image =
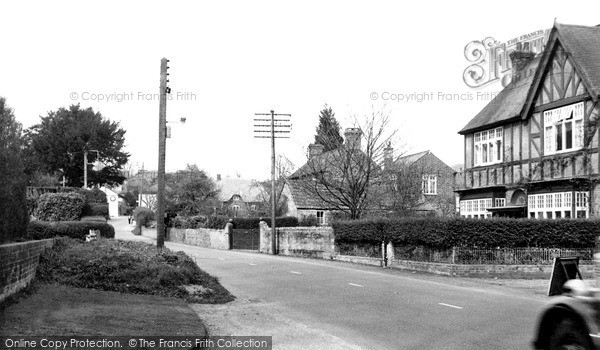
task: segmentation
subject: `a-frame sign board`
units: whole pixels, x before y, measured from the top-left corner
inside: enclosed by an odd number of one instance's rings
[[[579,279],[583,280],[580,272],[578,267],[579,263],[579,257],[573,257],[565,258],[557,257],[554,261],[550,283],[548,293],[549,296],[559,295],[563,293],[563,287],[566,282],[571,279]]]

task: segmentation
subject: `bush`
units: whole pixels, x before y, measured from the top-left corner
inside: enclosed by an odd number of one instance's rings
[[[82,210],[85,203],[85,199],[82,195],[74,193],[45,193],[38,198],[36,208],[34,212],[34,216],[43,221],[67,221],[78,220],[81,216]]]
[[[475,219],[453,218],[448,219],[438,218],[405,218],[403,219],[386,219],[334,222],[333,226],[336,242],[373,242],[390,241],[397,245],[424,246],[445,249],[459,246],[464,247],[494,248],[529,247],[594,248],[600,220],[539,220],[498,218],[482,220]]]
[[[298,226],[307,227],[311,227],[318,226],[318,221],[315,215],[309,215],[307,216],[302,216],[298,223]]]
[[[270,227],[271,219],[269,218],[233,218],[233,229],[258,229],[260,220],[265,221]],[[205,225],[206,228],[217,229],[223,229],[228,222],[229,222],[230,218],[226,216],[210,216],[207,221]],[[276,223],[277,227],[294,227],[298,226],[298,219],[295,217],[276,217]]]
[[[94,203],[97,204],[107,204],[107,198],[105,193],[98,188],[88,189],[68,187],[58,189],[60,192],[69,193],[76,193],[84,196],[86,204],[90,204]]]
[[[136,207],[133,213],[133,217],[136,222],[136,226],[139,227],[149,227],[151,222],[151,221],[155,220],[155,214],[151,209],[142,207]]]
[[[177,228],[192,229],[201,228],[205,227],[208,218],[204,216],[189,216],[191,217],[175,216],[171,221],[171,227]]]
[[[114,227],[104,222],[82,221],[74,221],[48,222],[36,220],[30,222],[27,232],[27,239],[32,239],[36,240],[56,237],[57,236],[64,236],[84,240],[91,229],[100,231],[100,236],[106,238],[114,238],[115,232]]]
[[[229,217],[225,216],[218,216],[212,215],[214,216],[209,216],[208,219],[205,224],[205,228],[216,229],[223,229],[228,222],[229,221]]]
[[[183,298],[191,302],[216,303],[224,303],[235,299],[219,282],[218,279],[201,270],[188,255],[182,252],[173,252],[166,248],[158,251],[155,246],[140,242],[109,240],[102,239],[86,243],[66,238],[57,240],[52,248],[47,250],[41,256],[36,276],[42,283],[57,283],[74,287],[92,288],[123,293],[148,294]],[[190,294],[183,285],[194,285],[203,286],[197,291]]]
[[[108,204],[107,204],[86,203],[83,208],[82,211],[82,216],[101,216],[107,219],[109,219],[109,208]]]

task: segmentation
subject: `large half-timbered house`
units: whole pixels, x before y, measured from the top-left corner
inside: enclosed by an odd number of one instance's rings
[[[536,56],[524,45],[510,55],[513,67],[512,81],[458,133],[464,136],[464,171],[457,174],[456,183],[460,199],[460,214],[464,217],[477,217],[504,216],[538,218],[583,218],[600,216],[600,140],[598,128],[600,121],[600,27],[554,24],[544,50]]]

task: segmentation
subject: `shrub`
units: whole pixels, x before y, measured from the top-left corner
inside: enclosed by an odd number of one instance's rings
[[[229,217],[225,216],[218,216],[212,215],[214,216],[209,216],[207,222],[206,220],[205,226],[206,228],[215,229],[223,229],[228,222],[229,221]]]
[[[487,248],[506,247],[550,247],[573,248],[589,248],[594,247],[600,221],[596,220],[540,220],[496,218],[483,220],[458,218],[445,219],[441,218],[404,218],[402,219],[386,219],[334,222],[333,226],[336,242],[344,243],[357,242],[373,242],[390,241],[397,245],[418,246],[425,246],[443,249],[447,249],[458,246]]]
[[[88,204],[96,203],[97,204],[107,204],[107,198],[105,193],[98,188],[88,189],[68,187],[58,189],[60,192],[69,193],[76,193],[81,195],[85,197],[85,202]]]
[[[31,221],[28,227],[26,238],[36,240],[41,239],[52,238],[58,236],[64,236],[84,240],[91,229],[100,231],[100,236],[106,238],[114,238],[115,232],[114,227],[104,222],[82,221],[74,221],[48,222],[36,220],[37,221]]]
[[[309,227],[319,226],[318,225],[318,221],[315,215],[309,215],[307,216],[302,216],[298,223],[298,226]]]
[[[138,207],[134,210],[133,215],[133,217],[136,222],[136,226],[139,227],[143,226],[145,227],[149,227],[152,220],[155,220],[155,214],[151,209],[142,207]]]
[[[79,219],[81,215],[83,207],[85,203],[85,199],[82,195],[74,193],[45,193],[38,198],[37,205],[34,214],[39,220],[50,221],[70,221]]]
[[[82,211],[82,216],[101,216],[107,219],[109,219],[109,209],[108,204],[86,203],[83,208]]]
[[[206,221],[207,223],[208,218],[204,216],[189,216],[191,217],[175,216],[171,221],[171,227],[178,228],[192,229],[201,228],[205,227]]]
[[[219,284],[218,279],[201,270],[188,255],[182,252],[173,252],[166,248],[158,251],[155,246],[140,242],[123,241],[102,239],[86,243],[64,238],[57,240],[52,248],[47,250],[41,256],[36,276],[42,283],[57,283],[70,286],[137,294],[149,294],[183,298],[191,302],[216,303],[224,303],[235,299],[223,286]],[[183,285],[196,285],[203,286],[197,291],[190,294]]]

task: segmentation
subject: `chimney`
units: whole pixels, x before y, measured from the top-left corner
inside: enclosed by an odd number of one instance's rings
[[[361,137],[362,133],[360,129],[358,128],[347,128],[344,133],[346,146],[352,149],[360,149],[361,147]]]
[[[514,83],[528,75],[524,68],[535,58],[535,53],[531,51],[529,42],[517,42],[516,49],[509,54],[511,60],[512,70],[511,79]]]
[[[322,154],[324,150],[324,146],[320,144],[311,144],[308,146],[309,150],[309,159],[311,159]]]
[[[217,181],[221,181],[221,174],[217,174]]]
[[[384,150],[384,166],[386,169],[390,167],[393,161],[393,153],[394,149],[391,146],[391,142],[389,142],[387,147]]]

